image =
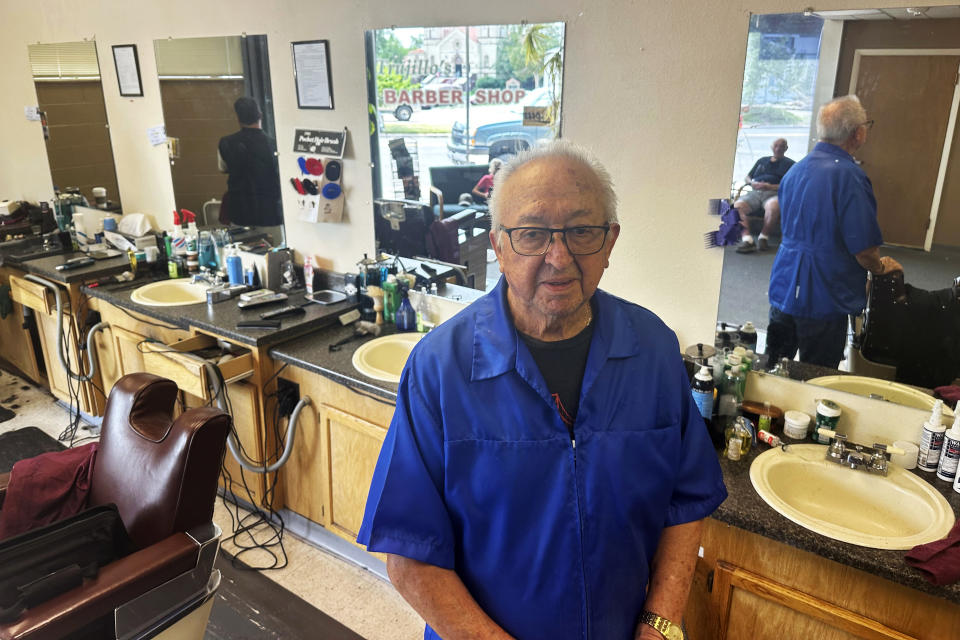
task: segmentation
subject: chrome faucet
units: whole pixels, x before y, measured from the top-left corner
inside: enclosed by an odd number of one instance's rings
[[[895,453],[903,455],[903,451],[895,447],[879,443],[875,443],[872,447],[849,442],[846,436],[827,429],[819,429],[820,434],[831,437],[831,439],[824,458],[828,461],[847,466],[853,469],[862,469],[870,473],[875,473],[884,476],[888,475],[890,454]]]
[[[213,272],[213,281],[210,278],[212,272],[206,268],[201,268],[199,273],[193,275],[191,279],[191,284],[196,284],[200,282],[205,282],[213,287],[218,287],[223,284],[222,275],[220,272]]]

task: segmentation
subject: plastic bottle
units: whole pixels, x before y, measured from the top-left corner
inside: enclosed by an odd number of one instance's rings
[[[755,350],[757,343],[757,334],[756,329],[752,322],[747,321],[738,330],[739,343],[747,349]]]
[[[736,369],[731,369],[725,372],[721,382],[719,395],[717,400],[718,406],[718,429],[725,431],[729,426],[740,414],[743,397],[740,388],[740,379],[743,373]]]
[[[427,299],[427,294],[426,287],[420,287],[420,294],[416,308],[416,320],[417,332],[422,333],[426,331],[425,322],[429,322],[429,309]]]
[[[382,285],[384,292],[384,318],[386,323],[390,324],[394,323],[396,311],[399,305],[398,300],[398,284],[395,276],[391,274]]]
[[[917,468],[926,472],[932,472],[937,470],[943,444],[945,428],[942,424],[942,400],[937,400],[932,410],[931,416],[928,421],[924,424],[919,449],[917,464]]]
[[[701,366],[700,370],[696,373],[691,384],[691,389],[694,400],[703,418],[709,423],[712,417],[714,400],[714,387],[713,378],[710,369],[706,366]]]
[[[781,445],[782,443],[781,439],[777,436],[765,430],[759,430],[757,433],[757,437],[758,441],[761,441],[766,443],[772,447],[776,447]]]
[[[234,244],[229,248],[226,260],[227,270],[229,283],[232,285],[241,285],[244,283],[243,278],[243,272],[241,256],[239,254],[239,249],[238,244]]]
[[[179,256],[186,256],[186,241],[183,228],[181,225],[181,220],[178,212],[174,211],[174,227],[171,234],[173,249],[174,253]]]
[[[416,330],[417,326],[416,314],[410,301],[408,293],[408,289],[405,285],[400,287],[399,292],[401,298],[401,302],[395,313],[395,321],[398,331],[407,332],[411,332]]]
[[[726,445],[727,457],[732,460],[738,460],[744,455],[749,453],[752,442],[752,433],[745,418],[738,416],[725,430]]]
[[[937,473],[938,478],[952,482],[954,483],[960,461],[960,402],[958,402],[954,417],[954,421],[950,429],[945,433],[943,446],[938,464]]]
[[[303,269],[306,293],[308,296],[312,296],[314,291],[314,275],[313,262],[311,256],[305,256],[304,259]]]

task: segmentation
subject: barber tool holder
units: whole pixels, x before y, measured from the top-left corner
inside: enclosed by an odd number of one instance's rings
[[[832,430],[824,428],[818,428],[818,434],[831,438],[824,458],[828,461],[855,469],[861,469],[867,472],[887,476],[889,469],[889,463],[891,454],[903,455],[904,451],[895,447],[877,443],[871,446],[848,442],[847,437]]]

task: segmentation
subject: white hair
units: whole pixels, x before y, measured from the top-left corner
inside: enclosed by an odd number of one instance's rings
[[[504,163],[500,170],[495,174],[493,191],[488,201],[493,231],[498,231],[501,217],[501,207],[506,206],[499,201],[503,186],[516,170],[531,162],[547,158],[567,159],[581,165],[590,170],[597,180],[600,205],[607,223],[617,223],[617,198],[609,171],[585,148],[560,140],[555,140],[546,144],[522,151]]]
[[[820,140],[836,145],[843,145],[867,120],[866,112],[856,95],[848,95],[833,100],[823,105],[818,112],[817,123],[818,136]]]

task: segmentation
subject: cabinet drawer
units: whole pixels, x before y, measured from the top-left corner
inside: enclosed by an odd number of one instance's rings
[[[27,280],[18,276],[10,275],[11,297],[23,306],[48,315],[56,311],[55,297],[52,291],[42,285]],[[66,311],[68,307],[68,296],[64,293],[61,297]]]
[[[207,400],[211,400],[209,372],[206,366],[208,361],[199,353],[216,347],[217,341],[212,337],[205,335],[199,335],[182,341],[170,344],[145,341],[140,344],[144,365],[147,371],[174,381],[182,391]],[[235,382],[253,374],[253,356],[248,350],[216,365],[226,383]]]

